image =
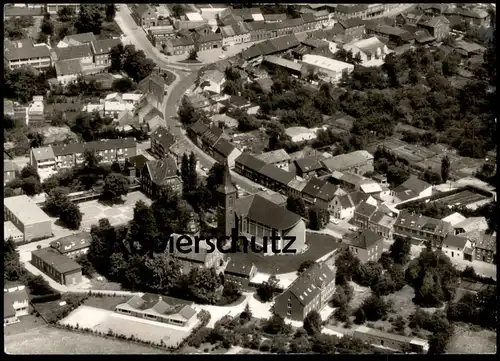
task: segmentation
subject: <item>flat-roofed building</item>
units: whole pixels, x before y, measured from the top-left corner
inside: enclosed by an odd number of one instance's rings
[[[343,74],[350,74],[354,69],[354,65],[325,57],[319,55],[305,54],[302,59],[303,63],[313,67],[316,69],[320,78],[322,77],[332,82],[336,82],[341,79]]]
[[[55,281],[63,285],[75,285],[81,282],[82,278],[82,267],[69,257],[60,253],[55,249],[51,247],[36,250],[32,252],[31,263],[33,265]]]
[[[25,241],[44,238],[52,236],[52,221],[48,215],[43,212],[27,195],[18,195],[20,196],[9,197],[4,199],[4,221],[10,221],[23,233]]]
[[[353,337],[370,344],[374,346],[378,346],[386,350],[389,348],[396,351],[404,351],[409,349],[418,353],[423,353],[428,351],[428,342],[422,339],[409,337],[386,332],[365,326],[358,326],[354,332]]]
[[[15,242],[22,242],[24,238],[24,236],[22,232],[10,221],[5,221],[4,224],[4,240],[7,241],[10,237]]]

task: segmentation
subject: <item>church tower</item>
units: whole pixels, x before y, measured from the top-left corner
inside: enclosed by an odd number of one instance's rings
[[[216,189],[218,198],[218,232],[219,236],[225,235],[226,236],[231,236],[233,227],[236,227],[235,216],[235,202],[237,198],[238,192],[236,188],[232,182],[227,161],[224,165],[224,172],[222,184]]]

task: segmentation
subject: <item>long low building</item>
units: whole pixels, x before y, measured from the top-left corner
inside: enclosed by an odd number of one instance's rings
[[[65,285],[76,285],[82,281],[82,267],[68,256],[62,254],[52,247],[49,247],[36,250],[32,252],[31,263],[37,268],[60,284]]]
[[[37,206],[35,202],[25,195],[18,195],[20,196],[9,197],[4,199],[4,221],[11,221],[13,225],[23,233],[23,240],[28,241],[45,238],[52,236],[52,221],[48,215],[41,209]]]
[[[318,55],[307,54],[303,56],[302,61],[305,65],[311,67],[318,72],[318,76],[326,79],[332,82],[337,82],[341,79],[343,74],[348,74],[352,73],[354,69],[354,65],[325,57]]]

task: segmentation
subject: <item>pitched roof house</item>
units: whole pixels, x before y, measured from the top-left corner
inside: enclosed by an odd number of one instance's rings
[[[285,318],[301,321],[306,317],[309,312],[314,311],[320,312],[328,302],[335,289],[335,271],[330,268],[324,263],[319,264],[315,264],[299,276],[283,293],[276,297],[274,307],[274,312]]]
[[[383,251],[383,237],[380,235],[370,230],[366,229],[365,230],[361,230],[352,235],[348,236],[349,248],[354,255],[363,263],[370,261],[378,261]]]
[[[182,190],[182,181],[178,173],[178,170],[176,162],[174,158],[170,156],[167,156],[162,159],[147,162],[145,167],[143,168],[141,178],[142,179],[141,184],[144,192],[154,198],[158,196],[163,186],[170,186],[174,191],[179,192]]]

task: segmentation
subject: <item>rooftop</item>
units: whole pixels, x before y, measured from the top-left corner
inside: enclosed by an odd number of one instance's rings
[[[274,164],[282,162],[289,161],[290,157],[288,153],[283,149],[279,149],[277,150],[276,150],[261,154],[256,157],[257,159],[261,160],[267,164]]]
[[[344,154],[339,155],[322,161],[323,163],[331,172],[336,170],[340,171],[345,170],[372,160],[373,160],[373,155],[363,150],[359,150],[350,153]]]
[[[23,237],[23,233],[10,221],[5,221],[4,224],[4,240],[6,240],[11,237],[14,239]]]
[[[55,63],[55,67],[57,76],[76,75],[82,74],[83,70],[82,68],[81,59],[71,59],[69,60],[60,60],[56,62]]]
[[[359,248],[366,250],[370,248],[383,240],[382,236],[370,230],[362,230],[357,233],[350,238],[350,245]]]
[[[289,60],[277,56],[269,55],[264,57],[264,61],[268,62],[269,63],[283,67],[299,72],[302,70],[302,64]]]
[[[335,276],[335,272],[324,263],[320,264],[317,263],[305,271],[294,281],[283,295],[289,292],[293,294],[301,304],[305,306],[315,299],[316,296],[321,293],[322,288],[331,283],[334,282]]]
[[[466,217],[457,212],[454,213],[446,217],[442,218],[442,220],[449,223],[453,226],[454,226],[457,224],[458,224],[467,219]]]
[[[18,195],[20,196],[9,197],[4,199],[4,207],[6,208],[17,218],[26,226],[37,223],[44,222],[51,222],[50,217],[44,212],[26,195]]]
[[[50,243],[51,247],[58,250],[62,254],[86,248],[88,248],[92,239],[91,234],[86,232],[79,233],[60,238]]]
[[[267,164],[256,157],[250,154],[251,153],[244,152],[235,160],[236,164],[240,164],[244,167],[251,169],[253,171],[258,172]]]
[[[286,230],[291,228],[301,221],[301,216],[289,211],[285,208],[281,207],[270,201],[258,195],[251,195],[236,200],[236,212],[243,216],[246,215],[249,219],[272,228],[279,230]]]
[[[63,255],[56,250],[50,247],[32,251],[32,255],[34,255],[41,259],[45,263],[51,265],[55,270],[62,274],[65,274],[74,271],[81,270],[81,266],[73,260],[67,256]]]
[[[9,60],[17,60],[33,58],[50,58],[50,48],[45,44],[38,44],[34,45],[31,39],[21,39],[23,40],[9,41],[5,41],[4,52],[4,57]]]
[[[314,65],[323,68],[336,71],[338,72],[347,69],[353,69],[354,65],[336,60],[324,56],[309,54],[303,56],[302,61],[307,64]]]
[[[92,57],[92,52],[89,44],[83,44],[85,45],[66,47],[68,48],[56,48],[55,51],[58,60],[65,60],[85,58]]]
[[[432,233],[441,236],[445,236],[450,233],[454,232],[453,228],[450,223],[437,219],[420,215],[411,214],[411,213],[405,210],[402,210],[399,215],[396,221],[395,226],[399,226],[408,228],[419,231],[424,231]]]

